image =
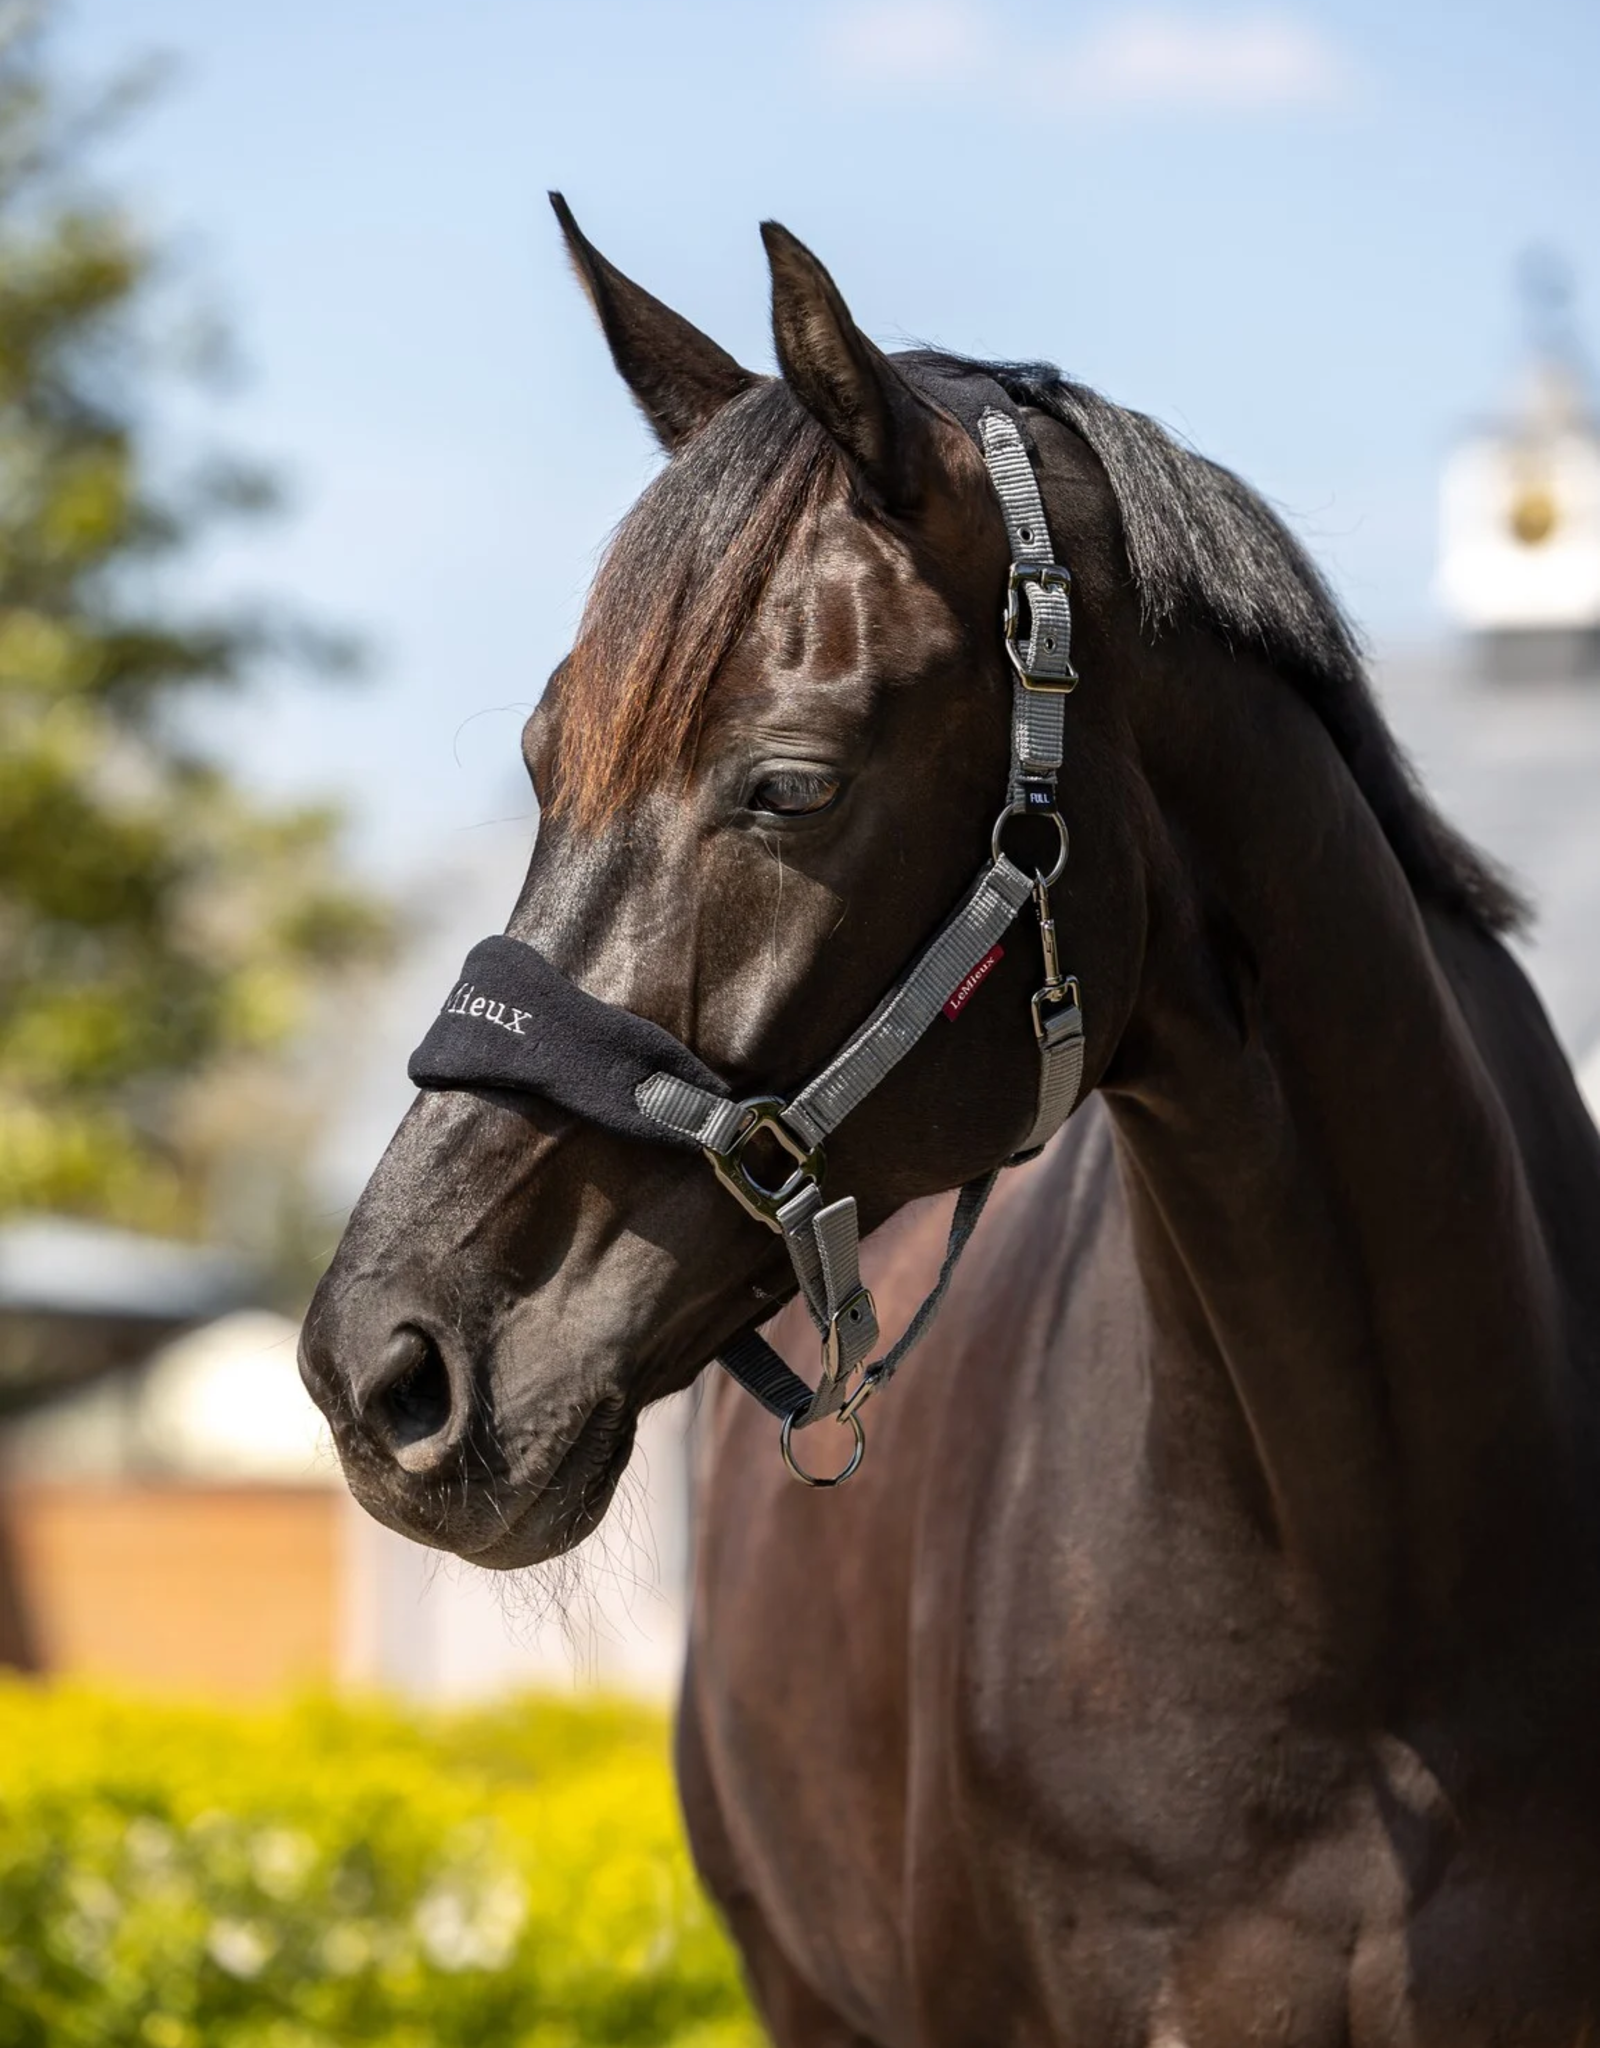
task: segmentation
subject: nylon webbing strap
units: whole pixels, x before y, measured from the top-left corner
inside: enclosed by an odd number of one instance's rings
[[[846,1197],[824,1207],[816,1184],[808,1182],[778,1213],[779,1226],[811,1316],[819,1331],[832,1340],[848,1372],[861,1362],[878,1338],[875,1311],[851,1318],[847,1327],[840,1327],[846,1307],[863,1292],[859,1268],[859,1225],[855,1198]]]
[[[781,1419],[806,1416],[813,1399],[813,1389],[792,1369],[771,1344],[754,1331],[747,1331],[723,1346],[717,1356],[717,1363],[774,1417]]]
[[[1038,1035],[1041,1060],[1039,1086],[1034,1119],[1030,1131],[1011,1163],[1017,1163],[1040,1150],[1070,1114],[1081,1089],[1085,1049],[1082,1009],[1077,1002],[1063,1002],[1042,1018]]]
[[[792,1418],[798,1428],[836,1413],[846,1402],[848,1371],[826,1378],[815,1392],[758,1332],[747,1331],[723,1347],[718,1360],[739,1385],[779,1420]],[[996,1170],[961,1187],[949,1229],[938,1279],[893,1347],[867,1373],[865,1384],[875,1389],[886,1383],[929,1328],[943,1303],[957,1267],[998,1178]],[[867,1349],[877,1333],[875,1320]]]
[[[1003,855],[984,874],[929,946],[836,1056],[786,1107],[783,1118],[810,1145],[821,1143],[915,1045],[965,979],[1007,931],[1031,893],[1031,882]],[[639,1111],[675,1134],[720,1150],[727,1140],[697,1135],[729,1121],[729,1102],[676,1077],[652,1074],[634,1092]]]
[[[1053,545],[1034,467],[1015,419],[991,406],[979,415],[979,434],[991,480],[1000,503],[1013,556],[1006,620],[1007,645],[1017,673],[1013,687],[1013,757],[1009,795],[1012,803],[1051,805],[1064,752],[1065,696],[1077,678],[1071,662],[1070,574],[1053,560]],[[1040,1054],[1039,1086],[1032,1125],[1014,1160],[1034,1155],[1071,1113],[1081,1087],[1084,1055],[1083,1019],[1079,1002],[1045,993],[1035,1004],[1036,1035]],[[1027,607],[1028,633],[1021,634],[1023,607]]]
[[[958,1265],[998,1179],[999,1168],[961,1187],[947,1237],[946,1251],[935,1286],[925,1298],[898,1341],[868,1374],[875,1387],[887,1382],[930,1327],[942,1305]]]
[[[641,1113],[669,1131],[712,1151],[724,1150],[738,1131],[742,1115],[741,1104],[663,1072],[652,1073],[636,1086],[633,1096]]]
[[[984,456],[1005,522],[1014,564],[1008,597],[1007,640],[1017,672],[1013,687],[1013,763],[1010,796],[1016,802],[1024,780],[1053,780],[1063,760],[1065,691],[1075,679],[1071,661],[1070,575],[1053,560],[1053,546],[1034,468],[1015,420],[1000,410],[988,407],[980,416],[979,429]],[[1024,608],[1029,622],[1026,636],[1020,633]]]
[[[800,1429],[839,1412],[850,1396],[850,1377],[867,1359],[880,1334],[872,1297],[860,1284],[857,1206],[851,1197],[823,1207],[816,1183],[807,1182],[776,1216],[802,1296],[823,1339],[822,1373],[814,1390],[757,1333],[747,1332],[722,1349],[719,1363],[770,1412]],[[830,1064],[787,1105],[783,1118],[808,1144],[819,1145],[917,1043],[951,996],[1014,921],[1033,889],[1027,878],[1003,855],[994,862],[916,962]],[[884,1385],[932,1323],[997,1176],[991,1173],[960,1192],[938,1281],[896,1345],[866,1373],[863,1388]],[[728,1103],[674,1077],[653,1074],[634,1091],[640,1110],[687,1137],[739,1119]],[[1070,1107],[1078,1085],[1041,1041],[1041,1091],[1031,1130],[1049,1132]],[[1076,1062],[1080,1074],[1082,1055],[1080,1023]]]
[[[988,870],[919,959],[840,1052],[789,1104],[784,1117],[806,1141],[820,1144],[916,1044],[964,980],[1006,932],[1032,891],[1029,881],[1003,854]]]

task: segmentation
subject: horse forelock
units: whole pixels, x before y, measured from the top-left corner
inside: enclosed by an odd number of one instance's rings
[[[769,380],[728,405],[655,478],[617,529],[593,585],[562,683],[561,712],[549,808],[588,832],[605,826],[649,787],[689,767],[715,676],[745,630],[776,565],[841,462],[828,436],[782,383]]]

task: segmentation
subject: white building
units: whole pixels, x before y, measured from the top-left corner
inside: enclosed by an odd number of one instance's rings
[[[1486,673],[1510,680],[1600,675],[1600,435],[1578,349],[1567,326],[1565,284],[1546,276],[1534,341],[1514,403],[1503,418],[1465,440],[1447,464],[1442,483],[1438,595],[1453,619],[1470,634]]]

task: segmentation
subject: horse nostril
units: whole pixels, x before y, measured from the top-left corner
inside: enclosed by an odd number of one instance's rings
[[[367,1414],[399,1463],[410,1467],[415,1461],[415,1454],[425,1446],[435,1450],[445,1448],[436,1442],[448,1431],[455,1405],[454,1392],[447,1366],[433,1338],[413,1326],[402,1326],[391,1338],[385,1350],[380,1381],[367,1403]]]

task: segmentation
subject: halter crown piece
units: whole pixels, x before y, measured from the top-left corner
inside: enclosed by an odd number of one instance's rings
[[[1004,516],[1012,554],[1002,629],[1014,676],[1009,786],[992,834],[990,862],[938,933],[831,1061],[787,1102],[776,1095],[734,1100],[727,1086],[670,1032],[580,989],[532,947],[506,936],[474,946],[446,1004],[409,1063],[411,1080],[426,1088],[498,1087],[536,1093],[627,1137],[700,1148],[720,1181],[748,1213],[781,1236],[822,1344],[820,1379],[813,1389],[751,1328],[724,1346],[718,1362],[781,1422],[780,1447],[788,1470],[809,1485],[834,1486],[855,1472],[865,1451],[860,1409],[889,1380],[932,1322],[997,1178],[998,1167],[960,1188],[938,1280],[895,1345],[870,1363],[880,1330],[871,1294],[861,1283],[856,1198],[821,1199],[825,1140],[918,1042],[1032,899],[1040,932],[1045,977],[1030,1006],[1040,1064],[1033,1122],[1011,1165],[1033,1156],[1064,1122],[1080,1092],[1084,1057],[1083,1017],[1077,982],[1061,973],[1049,892],[1066,865],[1069,838],[1055,796],[1064,740],[1065,699],[1078,681],[1071,663],[1070,574],[1054,558],[1037,477],[1013,406],[988,379],[933,377],[919,364],[912,373],[975,434]],[[793,1455],[792,1433],[830,1415],[848,1423],[855,1437],[848,1465],[831,1479],[808,1475]],[[1008,824],[1024,815],[1055,825],[1060,846],[1052,868],[1027,875],[1002,850]],[[793,1168],[776,1188],[758,1180],[745,1154],[763,1132],[788,1154]],[[974,405],[975,386],[998,402]]]

